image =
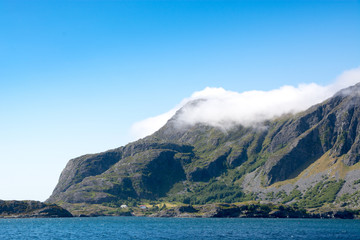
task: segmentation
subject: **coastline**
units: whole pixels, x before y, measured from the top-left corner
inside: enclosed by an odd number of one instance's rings
[[[76,217],[87,217],[110,216],[131,216],[142,217],[165,218],[314,218],[355,219],[360,219],[360,211],[351,209],[341,208],[336,208],[324,207],[312,209],[301,209],[293,206],[283,205],[278,205],[270,203],[263,204],[261,203],[230,203],[217,203],[201,205],[174,205],[163,203],[155,205],[149,205],[145,208],[136,207],[118,208],[103,208],[103,206],[85,205],[79,205],[72,209],[73,206],[62,206],[67,209]]]
[[[322,207],[314,209],[301,209],[294,206],[282,205],[278,205],[270,203],[236,203],[217,203],[201,205],[167,205],[164,203],[156,205],[143,205],[134,207],[114,208],[94,208],[94,205],[82,205],[75,209],[73,205],[59,206],[55,204],[48,204],[37,201],[0,201],[0,218],[12,219],[17,218],[50,218],[89,217],[112,216],[128,216],[158,218],[296,218],[341,219],[360,219],[360,210],[341,208]]]

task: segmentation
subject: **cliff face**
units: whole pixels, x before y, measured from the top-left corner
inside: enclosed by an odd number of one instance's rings
[[[217,128],[201,124],[180,126],[177,121],[177,114],[163,127],[152,135],[123,147],[94,155],[86,155],[69,161],[62,173],[55,189],[48,202],[82,203],[113,203],[140,199],[176,201],[187,203],[231,202],[256,199],[293,204],[308,207],[330,204],[348,205],[356,208],[359,204],[360,168],[358,163],[360,159],[360,84],[341,91],[326,101],[296,115],[288,115],[251,127],[236,126],[225,131]],[[317,201],[319,195],[327,197]]]

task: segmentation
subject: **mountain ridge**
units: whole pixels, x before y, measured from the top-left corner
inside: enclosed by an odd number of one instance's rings
[[[248,200],[261,200],[275,203],[296,204],[305,207],[319,207],[327,204],[346,205],[352,208],[359,207],[360,189],[355,183],[360,173],[360,168],[357,164],[360,160],[360,83],[342,90],[332,97],[297,114],[288,114],[251,126],[235,125],[227,130],[199,123],[194,125],[179,125],[177,119],[181,109],[161,128],[152,135],[118,148],[97,154],[86,155],[70,160],[60,176],[59,182],[47,202],[63,204],[104,204],[137,201],[169,201],[196,204],[202,204],[214,202],[236,202]],[[321,201],[316,200],[319,194],[328,196]],[[315,188],[320,192],[317,196],[314,192]],[[187,106],[195,106],[196,101]]]

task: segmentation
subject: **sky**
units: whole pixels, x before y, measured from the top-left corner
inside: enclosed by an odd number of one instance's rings
[[[0,200],[18,199],[46,200],[51,194],[66,163],[71,159],[87,153],[96,153],[121,146],[142,136],[145,131],[134,134],[134,126],[152,117],[161,116],[174,110],[197,93],[211,89],[240,94],[253,91],[272,92],[288,86],[299,89],[303,86],[314,86],[326,88],[332,85],[348,72],[357,72],[360,65],[360,1],[282,1],[204,1],[189,0],[181,1],[100,1],[72,0],[53,1],[0,0],[0,162],[1,166],[0,183]]]

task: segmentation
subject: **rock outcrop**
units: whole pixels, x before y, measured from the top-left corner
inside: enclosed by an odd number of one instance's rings
[[[66,210],[54,204],[47,204],[37,201],[4,201],[0,200],[0,218],[51,218],[68,217],[72,217],[72,214]]]

